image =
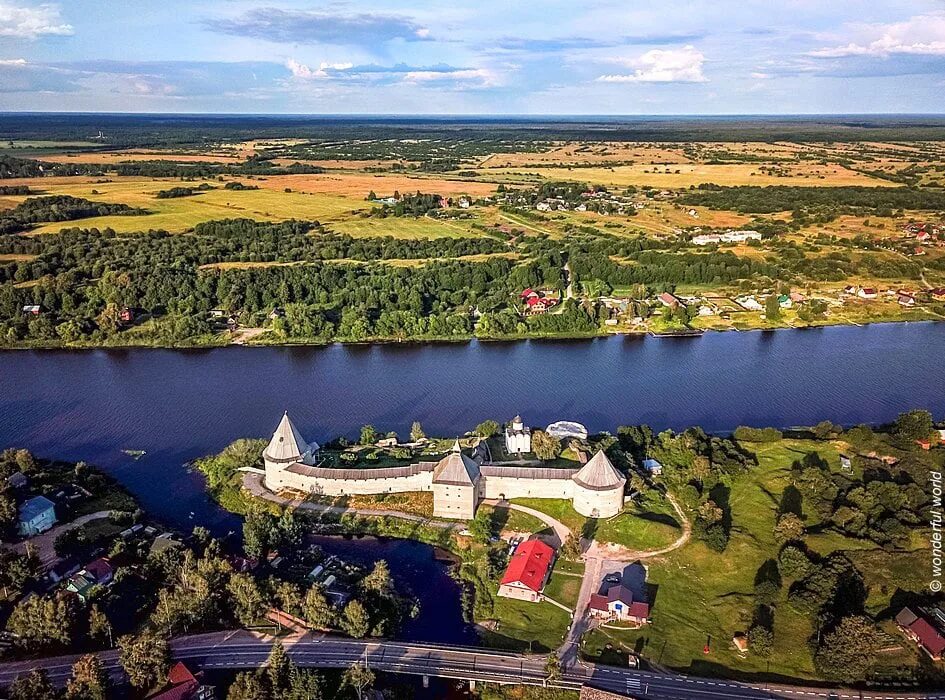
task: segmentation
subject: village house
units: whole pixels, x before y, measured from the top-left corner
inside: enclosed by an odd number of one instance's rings
[[[159,690],[147,696],[147,700],[213,700],[215,696],[214,688],[203,683],[201,679],[202,673],[193,674],[183,662],[177,662],[169,670],[166,684]]]
[[[643,467],[650,475],[657,476],[661,475],[663,468],[661,463],[655,459],[648,458],[643,461]]]
[[[661,304],[665,307],[674,309],[680,306],[685,306],[685,304],[676,296],[668,292],[663,292],[657,297]]]
[[[589,603],[589,614],[593,617],[610,621],[626,622],[639,626],[649,623],[650,608],[648,603],[634,600],[633,592],[621,584],[617,584],[610,587],[605,594],[592,594]]]
[[[530,428],[526,427],[520,415],[516,415],[510,423],[506,425],[505,432],[505,441],[506,451],[510,454],[519,454],[531,452],[531,433]]]
[[[72,592],[84,603],[88,602],[89,596],[95,586],[104,586],[111,582],[113,577],[113,569],[108,559],[101,557],[90,562],[82,569],[71,577],[66,585],[66,590]]]
[[[878,291],[874,288],[870,287],[863,287],[857,292],[857,296],[864,299],[876,299],[878,295]]]
[[[19,508],[18,529],[19,534],[26,537],[34,536],[50,529],[57,521],[54,503],[44,496],[36,496],[22,503]]]
[[[896,616],[895,621],[904,634],[914,642],[933,660],[938,661],[942,659],[942,655],[945,650],[945,636],[931,624],[928,620],[912,611],[910,608],[906,607]]]
[[[41,305],[24,305],[22,308],[22,313],[26,315],[30,315],[37,316],[41,314]]]
[[[542,592],[550,575],[555,553],[550,546],[537,539],[520,543],[511,558],[499,586],[498,596],[539,603],[543,598]]]

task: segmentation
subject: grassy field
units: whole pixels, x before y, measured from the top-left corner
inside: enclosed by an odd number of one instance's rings
[[[651,491],[616,517],[601,521],[596,530],[595,539],[602,542],[619,544],[633,550],[645,550],[658,549],[672,544],[680,535],[682,531],[676,515],[670,503],[657,492]]]
[[[578,181],[619,187],[648,185],[653,187],[672,188],[690,187],[706,182],[725,186],[744,185],[773,185],[832,186],[850,185],[895,186],[892,182],[878,178],[874,178],[834,164],[820,165],[805,164],[791,168],[787,175],[771,175],[760,172],[759,164],[746,163],[710,165],[700,164],[674,163],[667,165],[636,164],[607,167],[540,167],[524,169],[501,169],[487,168],[480,171],[492,177],[502,174],[533,174],[545,179]]]
[[[657,663],[704,675],[734,675],[742,677],[784,677],[808,679],[816,677],[807,641],[814,630],[810,617],[797,612],[786,603],[787,585],[783,587],[775,604],[774,653],[769,660],[737,654],[732,645],[732,636],[750,627],[755,602],[753,596],[754,576],[763,563],[777,554],[778,546],[773,537],[776,507],[785,488],[792,482],[790,464],[814,449],[835,469],[839,469],[837,446],[828,443],[787,440],[771,444],[745,446],[758,454],[759,467],[731,484],[730,502],[733,521],[730,543],[722,554],[715,553],[696,540],[671,554],[649,561],[648,583],[656,588],[651,600],[653,624],[641,630],[608,630],[586,637],[584,652],[593,657],[607,657],[606,643],[640,651]],[[905,590],[922,590],[922,570],[911,555],[891,554],[873,547],[864,550],[861,543],[838,534],[811,538],[811,548],[823,553],[848,549],[870,584],[872,612],[877,612],[896,586]],[[707,655],[702,652],[707,642],[711,649]],[[912,658],[908,650],[901,655]]]
[[[558,647],[562,643],[571,619],[567,612],[548,602],[533,603],[505,598],[495,597],[494,605],[494,617],[498,622],[498,627],[494,631],[482,630],[484,644],[490,647],[523,650],[539,653],[543,653]]]
[[[160,229],[176,232],[184,231],[203,221],[228,218],[247,218],[277,221],[295,218],[325,220],[345,215],[354,209],[363,208],[367,205],[339,196],[279,192],[265,189],[236,191],[223,189],[222,183],[208,183],[219,189],[202,192],[193,196],[167,199],[156,199],[156,192],[176,186],[199,186],[202,182],[184,183],[173,181],[123,179],[119,181],[103,183],[61,184],[49,184],[42,182],[44,194],[58,194],[84,198],[99,202],[120,203],[147,209],[150,213],[142,216],[109,216],[88,218],[73,222],[59,222],[43,225],[34,230],[38,233],[57,232],[65,227],[75,226],[104,228],[110,227],[119,232],[145,231],[151,229]]]
[[[557,602],[569,607],[573,610],[576,606],[581,585],[582,579],[578,576],[571,575],[565,572],[560,571],[556,568],[545,587],[543,593]]]

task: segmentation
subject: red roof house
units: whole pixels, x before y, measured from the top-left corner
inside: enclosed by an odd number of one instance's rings
[[[634,600],[633,591],[622,585],[618,584],[610,587],[605,594],[592,594],[589,603],[589,614],[594,617],[633,623],[637,625],[648,624],[650,611],[649,604],[643,601]]]
[[[908,608],[904,608],[896,617],[896,621],[905,634],[916,643],[934,660],[940,660],[945,649],[945,637],[923,617],[919,616]]]
[[[149,700],[205,700],[213,697],[213,687],[203,685],[184,663],[178,662],[171,667],[168,676],[168,681],[162,689],[151,695],[147,696]]]
[[[538,603],[542,598],[542,592],[550,573],[555,553],[554,549],[540,540],[529,540],[519,545],[512,556],[499,586],[498,595]]]

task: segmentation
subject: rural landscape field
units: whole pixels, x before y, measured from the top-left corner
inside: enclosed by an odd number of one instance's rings
[[[904,128],[899,138],[877,139],[867,130],[827,123],[818,132],[782,124],[765,140],[747,140],[736,124],[680,141],[682,129],[665,128],[665,139],[653,140],[629,130],[619,140],[575,128],[543,131],[509,128],[499,135],[482,127],[447,132],[434,125],[368,125],[369,138],[353,138],[347,129],[326,125],[320,135],[243,139],[238,128],[163,145],[166,134],[124,132],[83,140],[76,134],[8,134],[0,155],[2,225],[0,286],[0,341],[9,346],[271,343],[380,340],[589,336],[610,333],[677,333],[945,318],[945,150],[926,127]],[[152,268],[155,254],[168,270]]]

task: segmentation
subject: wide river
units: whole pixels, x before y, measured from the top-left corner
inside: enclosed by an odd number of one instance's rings
[[[930,408],[938,418],[945,415],[945,324],[915,323],[749,333],[710,333],[701,337],[671,339],[611,337],[587,341],[255,348],[232,348],[197,351],[146,350],[0,352],[0,446],[24,446],[44,457],[83,460],[102,466],[122,481],[153,515],[184,528],[196,521],[219,530],[237,525],[206,499],[200,478],[182,466],[191,459],[217,451],[239,436],[268,437],[286,409],[307,438],[322,442],[339,434],[355,435],[363,423],[406,435],[413,420],[420,420],[428,434],[455,436],[488,418],[504,421],[519,412],[531,426],[566,418],[581,421],[592,430],[613,430],[620,424],[647,423],[657,429],[700,425],[709,431],[728,431],[739,425],[776,426],[806,425],[825,419],[845,424],[886,422],[912,406]],[[145,450],[148,455],[135,462],[121,450]]]

